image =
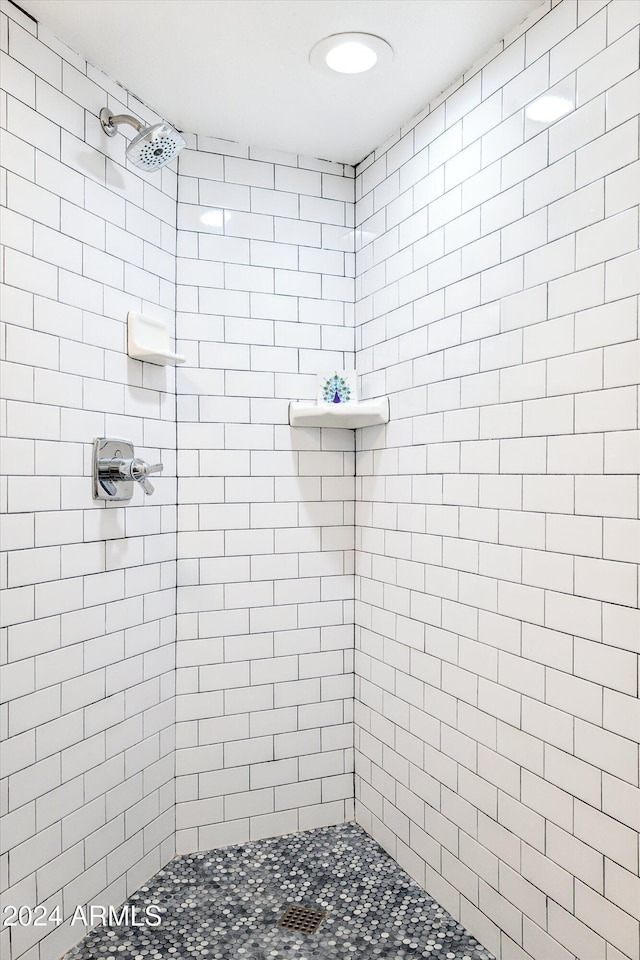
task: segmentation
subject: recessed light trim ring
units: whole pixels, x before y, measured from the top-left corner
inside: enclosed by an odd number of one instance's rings
[[[310,62],[316,67],[324,72],[356,76],[387,65],[393,60],[393,50],[385,40],[375,35],[355,32],[333,34],[318,42],[312,49],[309,56]]]

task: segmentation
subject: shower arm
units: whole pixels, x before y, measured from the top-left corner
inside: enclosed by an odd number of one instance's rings
[[[139,134],[144,129],[144,125],[133,116],[125,114],[113,115],[107,107],[100,109],[99,119],[103,130],[107,135],[111,137],[115,135],[119,124],[127,124],[133,126]]]

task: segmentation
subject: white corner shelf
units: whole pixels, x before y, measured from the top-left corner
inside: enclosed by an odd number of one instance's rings
[[[158,365],[177,365],[185,362],[186,357],[172,352],[170,348],[170,342],[168,326],[161,320],[135,312],[129,311],[127,315],[128,338],[127,347],[127,353],[131,358],[152,363]]]
[[[379,398],[351,403],[338,404],[320,403],[305,401],[291,401],[289,405],[289,422],[292,427],[326,427],[351,429],[368,426],[386,424],[389,420],[389,402],[387,396]]]

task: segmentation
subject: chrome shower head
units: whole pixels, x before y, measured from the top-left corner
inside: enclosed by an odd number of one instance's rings
[[[138,131],[138,135],[130,142],[126,149],[126,155],[133,164],[140,169],[153,172],[168,163],[186,146],[186,141],[175,129],[165,122],[146,127],[133,117],[128,115],[119,115],[115,116],[105,107],[100,111],[99,118],[103,131],[109,136],[115,136],[117,125],[124,123],[131,125]]]
[[[158,169],[171,161],[178,152],[186,146],[186,141],[173,127],[163,122],[144,129],[131,141],[126,150],[127,157],[137,168],[150,171]]]

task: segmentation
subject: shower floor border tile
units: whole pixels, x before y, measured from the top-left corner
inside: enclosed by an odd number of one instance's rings
[[[161,914],[159,926],[98,926],[65,955],[66,960],[193,960],[370,960],[398,960],[424,958],[443,960],[496,960],[492,955],[435,901],[360,827],[349,823],[202,852],[177,856],[128,899],[129,915]],[[306,936],[276,926],[290,904],[327,912],[318,930]]]

